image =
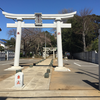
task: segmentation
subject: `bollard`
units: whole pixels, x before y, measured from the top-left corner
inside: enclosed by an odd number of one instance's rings
[[[21,72],[23,71],[21,70],[16,70],[16,73]]]
[[[47,73],[50,73],[50,69],[47,69]]]
[[[45,73],[44,76],[44,78],[49,78],[49,73]]]
[[[34,66],[32,65],[28,66],[31,68]]]
[[[36,63],[33,63],[33,66],[36,66]]]

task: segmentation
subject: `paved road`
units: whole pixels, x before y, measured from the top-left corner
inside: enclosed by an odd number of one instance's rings
[[[7,76],[17,73],[14,71],[4,71],[4,69],[6,69],[14,65],[14,61],[12,60],[8,61],[0,61],[0,80],[4,80],[2,79],[9,77]],[[28,66],[33,63],[36,62],[37,62],[41,59],[20,59],[20,64],[18,64],[24,67],[26,67],[26,63],[27,65]]]
[[[99,76],[98,65],[99,64],[96,64],[92,63],[79,60],[64,60],[65,66],[66,64],[68,68],[71,69],[71,73],[70,74],[71,78],[68,80],[74,83],[71,84],[75,85],[74,84],[76,85],[79,84],[80,88],[79,86],[79,89],[98,89]],[[70,65],[67,65],[68,64]]]
[[[99,76],[98,71],[98,64],[95,64],[79,60],[71,60],[68,59],[63,61],[64,63],[64,67],[66,67],[70,69],[72,71],[68,72],[57,72],[53,71],[52,78],[51,86],[51,90],[56,89],[54,90],[58,89],[71,90],[75,89],[73,90],[88,90],[86,89],[91,90],[98,89],[98,85],[99,79],[98,81]]]

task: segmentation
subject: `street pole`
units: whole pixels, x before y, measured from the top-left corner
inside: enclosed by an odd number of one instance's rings
[[[45,60],[46,58],[46,31],[45,33]]]
[[[99,69],[99,92],[100,90],[100,28],[98,31],[99,35],[99,39],[98,48],[99,53],[98,51],[98,57]]]
[[[55,49],[53,47],[53,59],[55,59]]]

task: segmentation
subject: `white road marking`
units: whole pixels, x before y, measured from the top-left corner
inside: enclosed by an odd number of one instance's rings
[[[15,62],[9,62],[11,63],[1,64],[4,65],[11,64]]]
[[[20,61],[23,60],[28,60],[26,59],[20,59]]]
[[[78,61],[80,60],[76,60],[74,61]]]
[[[88,63],[96,66],[100,66],[98,64]]]
[[[75,65],[80,66],[82,66],[78,64],[74,62]]]
[[[32,61],[34,59],[29,59],[29,61]]]

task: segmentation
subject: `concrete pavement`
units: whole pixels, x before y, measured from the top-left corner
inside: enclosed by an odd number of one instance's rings
[[[60,100],[100,100],[100,91],[99,91],[95,89],[91,90],[86,89],[88,90],[69,90],[71,89],[67,90],[50,90],[50,88],[51,76],[53,69],[53,68],[49,66],[49,65],[51,61],[52,57],[50,58],[49,58],[40,63],[37,64],[37,66],[33,66],[32,68],[28,68],[24,70],[23,69],[24,77],[24,86],[21,88],[15,88],[14,85],[14,77],[16,76],[12,76],[0,82],[0,100],[57,100],[55,99]],[[44,75],[46,71],[48,68],[51,69],[50,76],[49,78],[44,78]],[[61,73],[60,71],[59,73]]]
[[[22,88],[18,88],[14,87],[15,77],[15,75],[12,76],[0,82],[0,90],[27,90],[42,89],[49,89],[49,86],[50,78],[44,78],[44,74],[45,74],[48,68],[50,68],[49,65],[51,61],[51,57],[50,59],[47,59],[42,62],[38,63],[37,66],[33,66],[32,68],[27,68],[21,72],[25,73],[24,74],[24,86]]]
[[[10,60],[8,61],[0,61],[0,81],[1,81],[17,73],[15,72],[17,71],[3,71],[6,69],[11,67],[12,65],[13,67],[14,60]],[[19,65],[21,66],[24,66],[24,69],[28,67],[29,67],[30,64],[37,62],[41,60],[41,58],[32,58],[26,59],[28,58],[24,59],[20,59],[19,61]]]

